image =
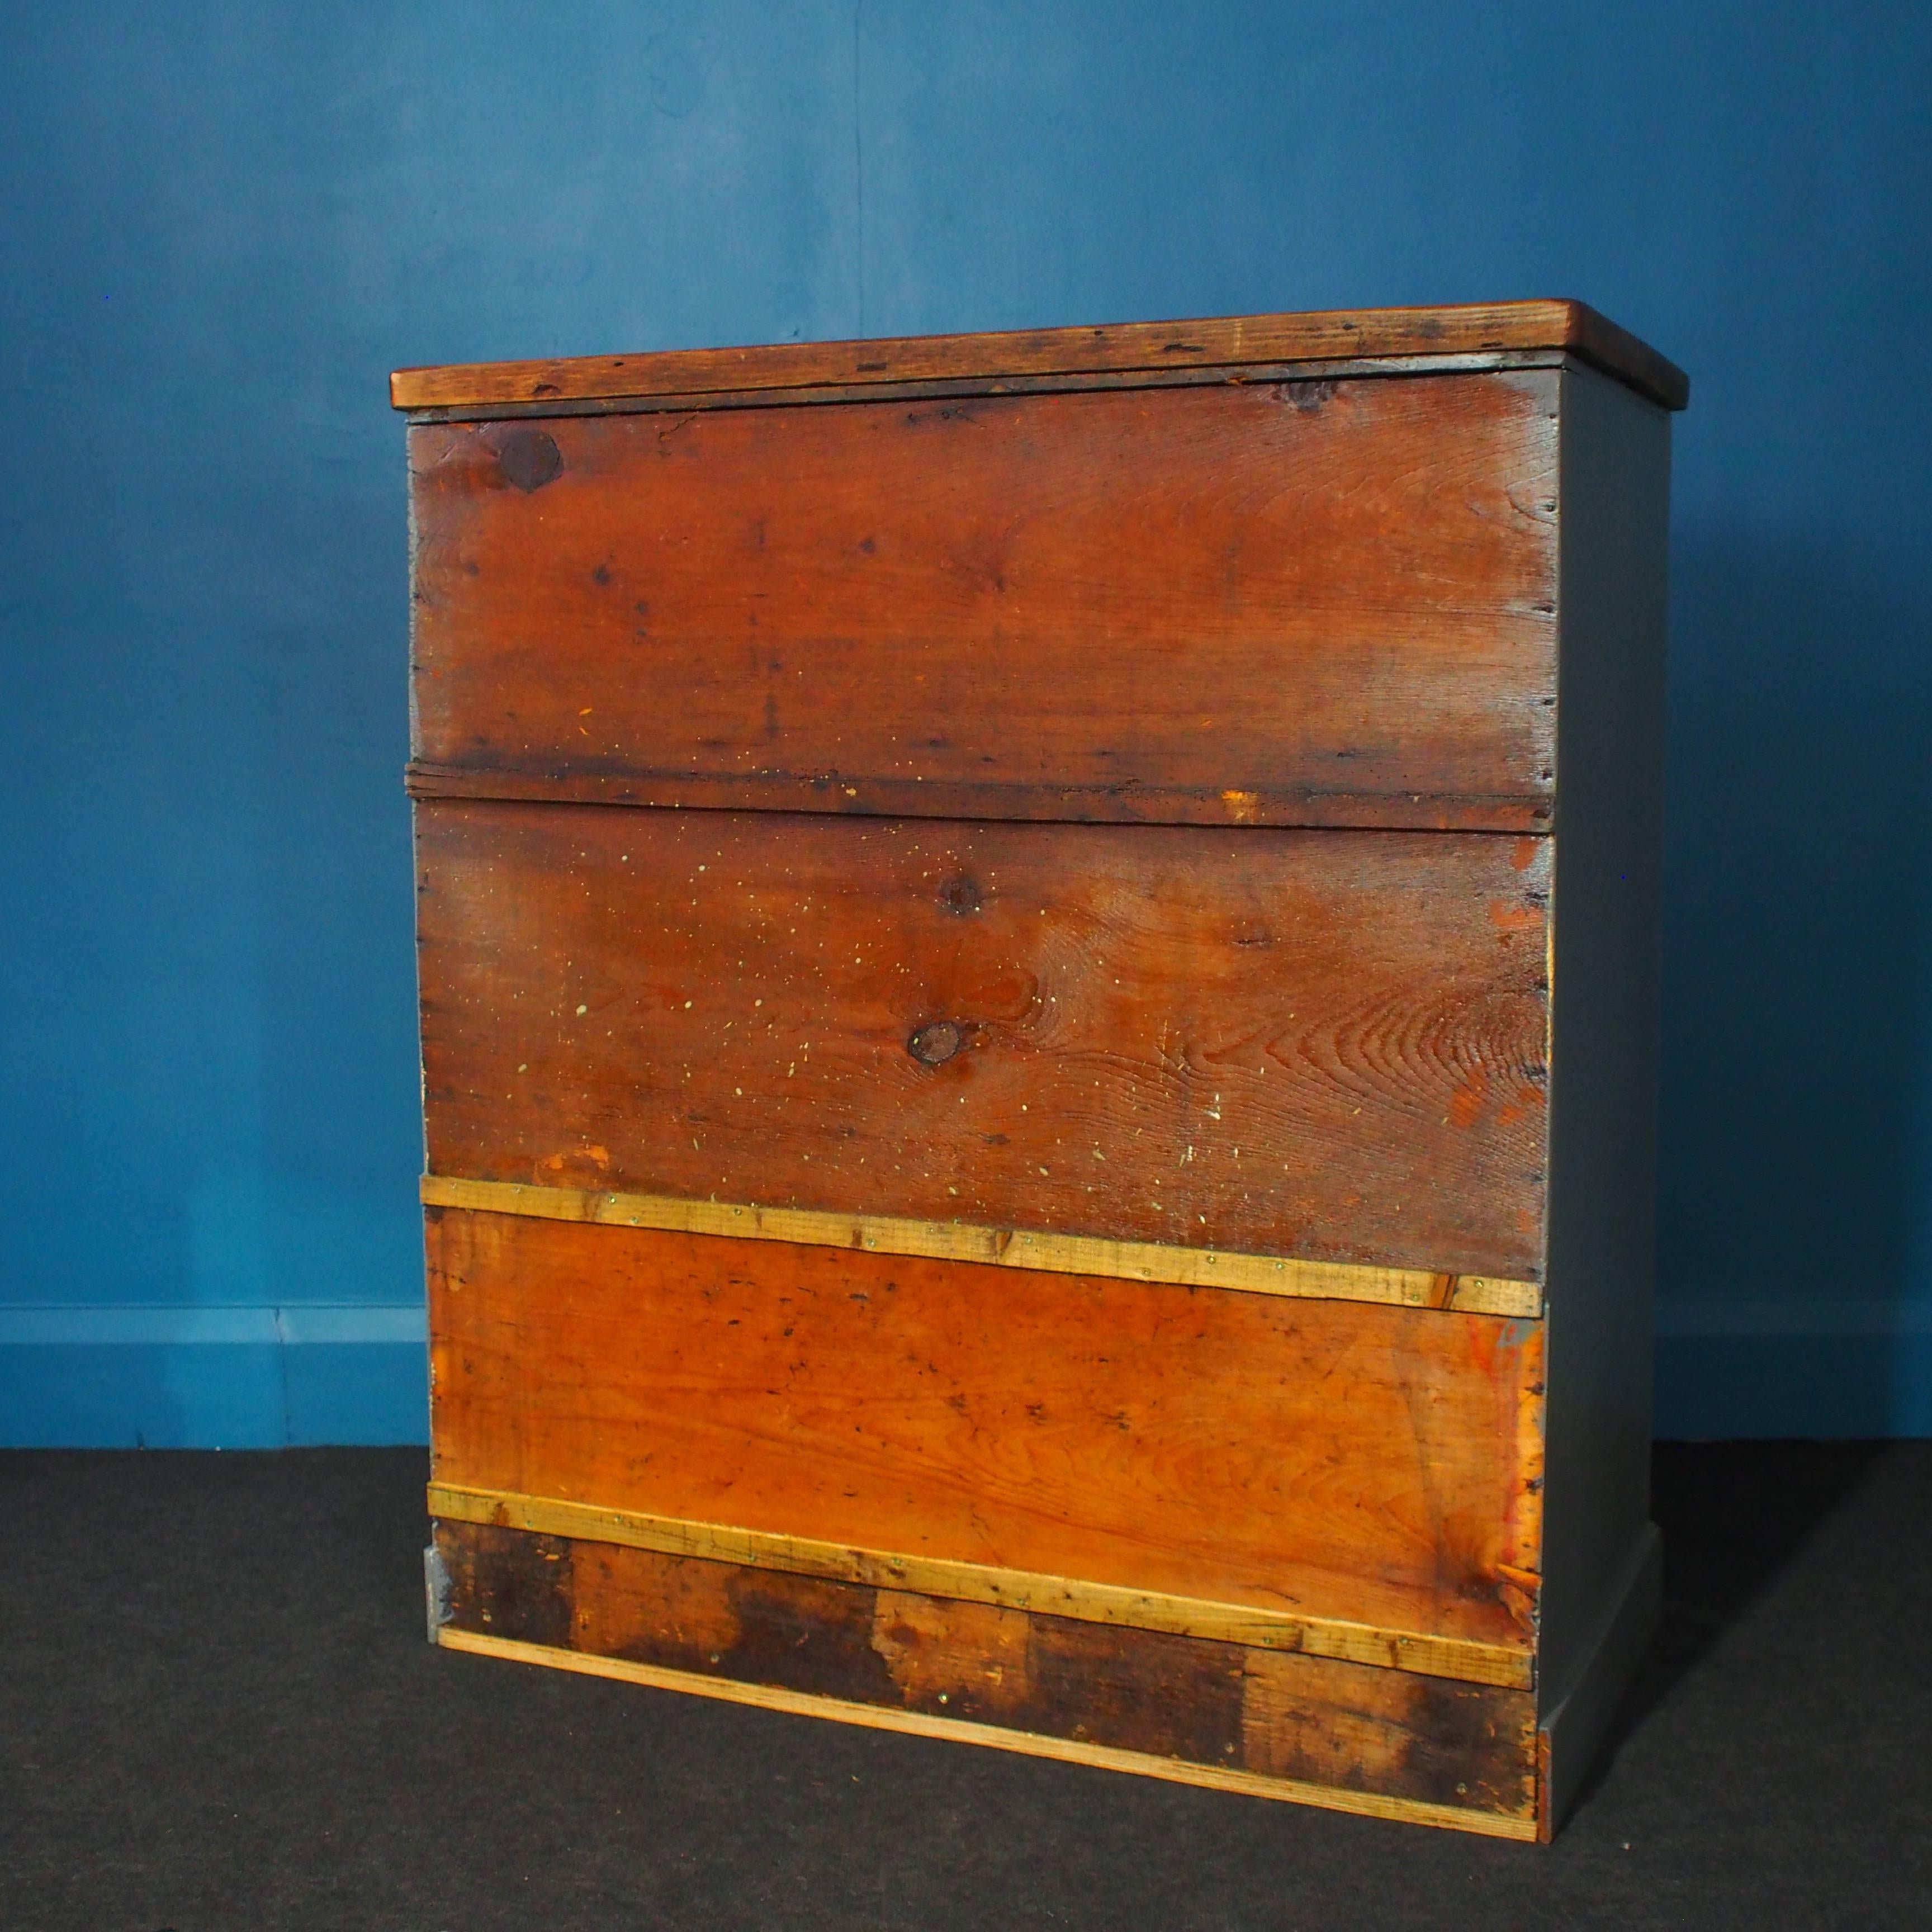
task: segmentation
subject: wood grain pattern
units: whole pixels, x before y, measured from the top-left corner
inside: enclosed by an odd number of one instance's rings
[[[418,808],[419,965],[430,1167],[440,1175],[981,1225],[1534,1282],[1542,1268],[1548,842],[1466,836],[904,823],[447,802]],[[958,1047],[936,1065],[909,1050],[921,1028],[955,1025]]]
[[[1537,1322],[1195,1289],[429,1208],[434,1478],[436,1481],[1094,1582],[1528,1650],[1540,1560],[1541,1327]]]
[[[411,431],[416,783],[443,793],[531,788],[608,802],[1221,824],[1383,824],[1522,831],[1547,827],[1553,790],[1557,370],[1437,378],[1033,396],[943,405],[876,404],[416,428]]]
[[[466,1524],[439,1523],[436,1540],[452,1580],[449,1634],[472,1634],[970,1724],[985,1725],[1335,1790],[1527,1820],[1534,1815],[1533,1701],[1526,1692],[1439,1682],[1366,1666],[1136,1630],[1111,1628],[905,1591],[760,1572],[735,1565]]]
[[[727,1563],[926,1593],[952,1601],[1216,1640],[1470,1682],[1527,1689],[1534,1680],[1531,1656],[1518,1647],[1454,1640],[1022,1571],[848,1545],[546,1498],[434,1482],[428,1493],[431,1516],[449,1522],[476,1524]]]
[[[424,1175],[419,1188],[424,1204],[538,1216],[545,1219],[813,1245],[1058,1273],[1095,1275],[1300,1298],[1342,1299],[1490,1314],[1539,1316],[1543,1294],[1537,1284],[1492,1278],[1304,1262],[1203,1249],[1039,1233],[1036,1231],[763,1208],[753,1204]]]
[[[451,1645],[866,1724],[1516,1837],[1554,1831],[1640,1652],[1657,1577],[1644,1510],[1653,946],[1668,409],[1685,400],[1682,374],[1578,304],[1535,304],[606,358],[399,374],[411,451],[414,676],[437,1550],[432,1604],[453,1578]]]
[[[1579,302],[1548,301],[1281,314],[935,337],[777,345],[406,369],[391,376],[392,404],[398,409],[569,400],[837,385],[889,384],[936,378],[1160,370],[1316,359],[1548,349],[1573,350],[1668,408],[1682,409],[1688,400],[1688,378],[1656,352]]]

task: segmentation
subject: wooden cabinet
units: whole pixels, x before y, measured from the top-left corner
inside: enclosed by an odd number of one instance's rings
[[[1532,303],[412,370],[392,381],[410,421],[414,734],[433,1393],[431,1626],[442,1643],[793,1710],[1506,1836],[1547,1835],[1577,1786],[1654,1615],[1658,1555],[1646,1504],[1658,778],[1669,421],[1686,387],[1671,365],[1578,304]]]

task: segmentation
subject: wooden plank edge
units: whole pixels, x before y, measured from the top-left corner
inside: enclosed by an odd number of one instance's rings
[[[1537,1823],[1540,1841],[1550,1842],[1579,1798],[1660,1619],[1662,1596],[1661,1538],[1655,1525],[1647,1523],[1582,1666],[1571,1684],[1555,1689],[1550,1707],[1538,1718]]]
[[[1690,392],[1688,374],[1644,342],[1586,304],[1574,303],[1567,346],[1598,369],[1669,412],[1681,412],[1688,407]]]
[[[447,1624],[436,1632],[441,1648],[534,1664],[788,1714],[814,1717],[934,1739],[975,1744],[1023,1754],[1382,1819],[1451,1828],[1520,1840],[1534,1840],[1535,1820],[1282,1779],[1007,1728],[764,1686],[461,1630]]]
[[[432,1480],[427,1494],[428,1513],[436,1520],[486,1525],[918,1593],[1042,1615],[1213,1640],[1504,1688],[1532,1688],[1534,1658],[1527,1649],[1112,1585],[944,1558],[874,1550],[816,1539]]]
[[[766,345],[407,368],[392,374],[391,403],[399,410],[505,402],[544,402],[674,393],[698,397],[725,392],[881,384],[927,378],[1110,373],[1513,350],[1572,349],[1665,407],[1681,408],[1688,398],[1688,380],[1664,358],[1585,305],[1568,299],[1315,312],[945,336]]]
[[[1510,1318],[1540,1316],[1543,1294],[1539,1285],[1494,1277],[1333,1263],[954,1222],[940,1222],[465,1178],[425,1174],[419,1186],[424,1205],[718,1238],[776,1241],[1051,1273],[1078,1274],[1308,1299],[1337,1299]]]
[[[1321,793],[1305,790],[1271,791],[1233,788],[1214,791],[1137,786],[1078,787],[1031,783],[935,783],[830,773],[710,774],[645,770],[614,773],[459,766],[415,759],[405,769],[405,790],[414,800],[478,800],[650,808],[770,812],[1025,822],[1199,825],[1291,830],[1424,830],[1540,836],[1551,830],[1554,794],[1549,786],[1515,794]]]
[[[538,418],[823,406],[853,403],[925,402],[1102,392],[1125,389],[1261,386],[1281,382],[1355,380],[1496,373],[1598,364],[1571,349],[1547,348],[1358,358],[1311,358],[1288,362],[999,376],[952,376],[857,383],[802,383],[795,386],[578,398],[536,401],[491,401],[409,407],[405,417],[412,425]]]

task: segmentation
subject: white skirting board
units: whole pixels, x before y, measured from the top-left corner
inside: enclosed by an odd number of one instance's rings
[[[278,1305],[0,1305],[0,1448],[262,1448],[321,1444],[411,1444],[427,1440],[426,1329],[422,1304],[305,1304]]]
[[[1663,1440],[1818,1439],[1932,1436],[1932,1299],[1922,1294],[1892,1300],[1859,1298],[1674,1301],[1660,1296],[1655,1313],[1654,1433]]]

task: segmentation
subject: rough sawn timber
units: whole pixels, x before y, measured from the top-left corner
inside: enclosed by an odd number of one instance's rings
[[[1540,1559],[1542,1324],[1509,1318],[1254,1294],[429,1208],[434,1480],[448,1487],[521,1494],[875,1551],[1019,1571],[1529,1652]]]
[[[1342,381],[640,416],[411,429],[416,786],[420,795],[544,796],[594,802],[1097,820],[1414,826],[1520,832],[1547,829],[1555,791],[1556,369],[1398,381]]]
[[[818,1579],[491,1526],[442,1521],[435,1536],[452,1586],[439,1640],[450,1646],[541,1660],[759,1703],[1366,1812],[1528,1838],[1535,1829],[1534,1699],[1528,1691],[1463,1684],[1232,1643],[1078,1621],[863,1584]]]
[[[1549,842],[1473,836],[895,821],[440,801],[418,808],[418,952],[429,1167],[435,1175],[980,1226],[1535,1283],[1543,1268]]]

